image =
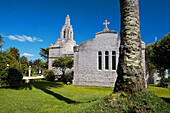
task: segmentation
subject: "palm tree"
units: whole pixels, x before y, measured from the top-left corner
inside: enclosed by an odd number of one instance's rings
[[[33,64],[38,68],[38,75],[39,73],[40,68],[42,65],[42,60],[40,59],[36,59]]]
[[[46,48],[39,48],[41,49],[39,54],[41,54],[39,55],[45,59],[47,59],[48,62],[49,50],[49,48],[44,49]]]
[[[20,54],[18,49],[14,47],[10,47],[10,50],[9,48],[7,52],[14,56],[17,62],[18,61],[19,63]]]
[[[3,38],[0,34],[0,45],[1,51],[2,53],[2,48],[4,41],[3,42]]]
[[[44,49],[46,48],[39,48],[41,49],[39,55],[40,53],[40,56],[47,60],[45,63],[45,67],[47,70],[48,66],[48,62],[49,52],[49,48]]]
[[[141,47],[140,25],[139,18],[139,7],[138,5],[139,1],[137,0],[120,0],[121,20],[121,30],[120,34],[121,40],[120,48],[120,52],[117,74],[118,72],[118,78],[117,78],[115,86],[114,91],[115,92],[123,91],[129,93],[138,93],[144,91],[145,91],[144,74],[142,66]]]
[[[27,57],[23,56],[20,58],[21,65],[22,64],[23,64],[27,65],[28,61]]]

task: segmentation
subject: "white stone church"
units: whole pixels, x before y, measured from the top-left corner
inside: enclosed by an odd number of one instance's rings
[[[74,74],[73,85],[81,85],[94,86],[98,86],[113,87],[116,81],[117,77],[117,71],[116,73],[118,63],[119,55],[120,37],[118,37],[118,32],[109,30],[106,24],[111,24],[106,20],[104,24],[106,25],[106,26],[103,31],[99,32],[95,34],[95,38],[89,40],[85,42],[84,42],[78,46],[73,39],[73,30],[71,25],[70,24],[70,19],[68,15],[67,15],[66,19],[65,24],[62,29],[60,39],[58,39],[55,45],[50,44],[49,49],[49,69],[53,69],[52,65],[51,67],[53,61],[58,57],[63,56],[70,56],[75,59],[74,60]],[[145,45],[142,41],[142,47],[143,67],[145,67]],[[73,50],[73,46],[74,48],[74,53]]]

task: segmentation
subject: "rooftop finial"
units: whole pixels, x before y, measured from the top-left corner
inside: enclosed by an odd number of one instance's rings
[[[103,31],[109,31],[108,27],[106,26],[111,23],[109,21],[108,23],[106,19],[104,23],[103,21],[103,25],[105,25],[105,27]]]
[[[155,37],[155,43],[157,41],[157,37]]]
[[[65,21],[66,26],[67,25],[70,26],[70,18],[68,14]]]

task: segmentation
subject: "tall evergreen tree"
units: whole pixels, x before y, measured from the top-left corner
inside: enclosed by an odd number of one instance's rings
[[[7,52],[8,53],[9,53],[15,57],[16,61],[19,61],[20,55],[19,50],[18,49],[14,47],[10,47]]]
[[[170,67],[170,33],[168,34],[166,34],[165,37],[160,39],[160,41],[156,41],[153,47],[154,58],[153,56],[152,60],[153,62],[158,68],[169,69]]]
[[[146,68],[146,73],[148,77],[148,83],[149,83],[153,84],[154,82],[154,78],[153,77],[155,76],[153,76],[156,71],[157,71],[157,67],[154,65],[153,61],[152,61],[155,55],[153,51],[153,49],[154,43],[150,43],[152,44],[148,44],[145,49],[145,54]]]
[[[0,34],[0,45],[1,51],[2,53],[2,48],[4,41],[2,36]]]
[[[139,1],[137,0],[120,0],[121,20],[121,30],[120,34],[121,40],[120,48],[120,52],[117,74],[118,72],[118,78],[117,78],[115,86],[114,91],[115,92],[123,91],[129,93],[137,93],[145,91],[144,73],[143,70],[142,64],[141,47],[140,25],[139,18],[139,5],[138,7]]]

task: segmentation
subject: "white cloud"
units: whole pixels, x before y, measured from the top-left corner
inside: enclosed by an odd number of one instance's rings
[[[25,35],[21,35],[23,36],[18,35],[12,36],[14,35],[8,35],[10,36],[5,36],[8,38],[12,40],[16,40],[21,42],[25,42],[26,40],[30,42],[39,41],[39,42],[43,42],[43,40],[39,38],[27,36]]]
[[[33,40],[36,40],[36,37],[33,37]]]
[[[11,36],[7,36],[8,38],[13,40],[17,40],[21,42],[24,42],[26,40],[24,38],[19,36],[18,38],[16,34],[16,36],[9,35]]]
[[[35,56],[33,54],[23,53],[23,54],[20,55],[24,56]]]
[[[31,42],[33,42],[33,41],[32,37],[31,37],[24,35],[22,36],[27,40]]]
[[[44,41],[40,39],[41,40],[37,40],[37,41],[42,42]]]

